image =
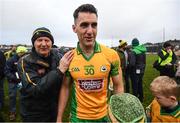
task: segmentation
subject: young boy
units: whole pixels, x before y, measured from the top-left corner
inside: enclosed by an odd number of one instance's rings
[[[167,76],[160,76],[156,78],[155,78],[150,85],[150,89],[155,97],[155,98],[152,102],[147,108],[147,114],[151,121],[152,122],[180,122],[180,104],[178,101],[178,99],[180,95],[179,87],[180,87],[175,81]]]
[[[144,109],[139,99],[135,96],[131,94],[127,93],[122,93],[124,94],[117,94],[113,95],[110,97],[110,101],[108,111],[109,117],[111,122],[117,123],[118,122],[124,123],[129,122],[133,123],[137,122],[141,122],[142,123],[146,122],[146,117]]]

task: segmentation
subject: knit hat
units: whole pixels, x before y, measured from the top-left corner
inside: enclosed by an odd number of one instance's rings
[[[26,47],[22,46],[18,46],[16,50],[16,53],[26,53],[28,51]]]
[[[132,46],[138,46],[139,44],[139,40],[136,38],[135,37],[132,41]]]
[[[42,28],[37,28],[33,33],[31,40],[34,47],[34,43],[37,38],[42,37],[48,37],[52,42],[53,45],[54,43],[54,39],[49,29],[48,29],[44,27],[40,27]]]
[[[166,48],[170,46],[172,46],[169,42],[165,42],[163,45],[164,48]]]
[[[119,48],[121,48],[127,45],[127,42],[123,40],[119,40]]]
[[[120,122],[144,122],[146,121],[146,117],[144,109],[141,103],[138,98],[131,94],[127,93],[122,93],[124,94],[116,94],[111,96],[110,99],[109,110],[113,115],[116,119],[117,120]]]

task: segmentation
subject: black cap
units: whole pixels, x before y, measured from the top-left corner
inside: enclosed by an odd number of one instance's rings
[[[163,45],[164,48],[166,48],[173,45],[170,44],[170,42],[165,42]]]
[[[42,28],[37,28],[33,33],[31,40],[34,47],[34,43],[37,38],[42,37],[48,37],[52,42],[53,45],[54,43],[54,39],[49,29],[48,29],[44,27],[40,27]]]
[[[132,41],[132,46],[135,47],[133,46],[138,46],[139,44],[139,40],[136,38],[135,37]]]

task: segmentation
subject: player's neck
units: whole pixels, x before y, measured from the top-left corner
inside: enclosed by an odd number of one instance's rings
[[[86,47],[82,47],[80,46],[83,53],[87,56],[91,56],[94,52],[94,46]]]

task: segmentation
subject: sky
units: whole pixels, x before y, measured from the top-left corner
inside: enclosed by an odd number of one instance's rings
[[[46,27],[50,29],[55,41],[56,46],[68,46],[72,47],[76,46],[78,41],[77,36],[72,30],[73,20],[73,13],[76,8],[82,4],[91,3],[97,8],[98,12],[98,33],[96,38],[97,42],[101,43],[107,46],[117,46],[119,39],[125,40],[130,44],[133,38],[138,38],[141,44],[148,42],[154,43],[161,42],[168,40],[180,39],[180,0],[0,0],[0,44],[26,44],[31,45],[31,40],[32,34],[35,29],[39,27]]]

